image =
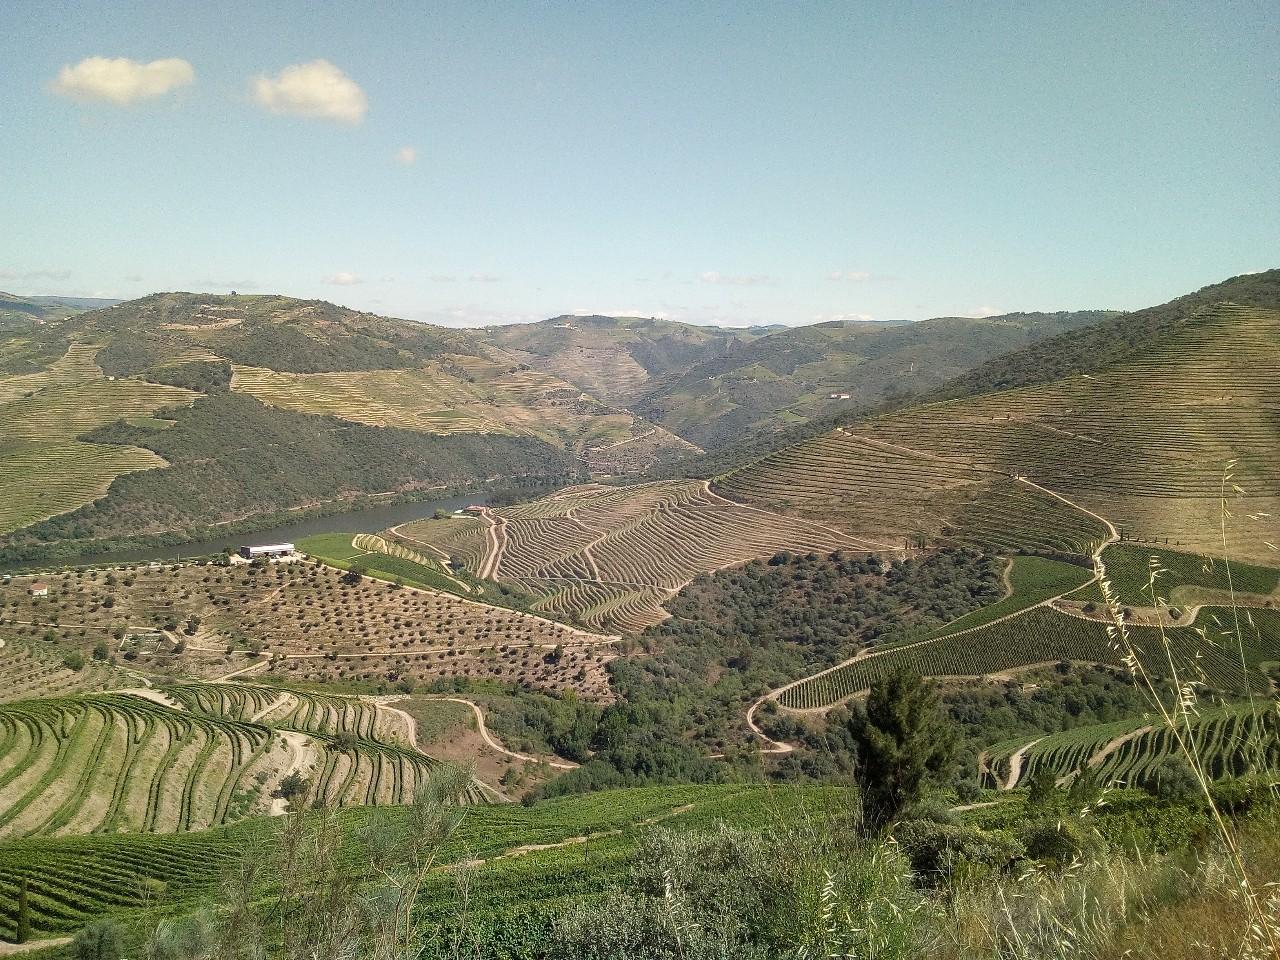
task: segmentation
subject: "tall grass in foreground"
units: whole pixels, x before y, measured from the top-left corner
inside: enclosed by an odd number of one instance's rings
[[[1119,598],[1112,589],[1099,548],[1093,557],[1107,616],[1107,628],[1111,643],[1121,656],[1130,677],[1174,739],[1179,756],[1189,767],[1209,812],[1222,852],[1222,868],[1232,881],[1231,890],[1247,922],[1234,956],[1245,958],[1280,958],[1280,894],[1272,883],[1259,882],[1252,874],[1235,826],[1218,806],[1211,788],[1212,778],[1192,728],[1199,713],[1204,676],[1197,675],[1196,664],[1181,667],[1166,631],[1170,604],[1161,587],[1167,573],[1154,555],[1149,562],[1147,582],[1143,589],[1159,613],[1156,625],[1168,676],[1159,678],[1144,666],[1143,653],[1136,645]],[[1236,598],[1230,558],[1229,521],[1233,518],[1232,501],[1245,493],[1233,480],[1234,459],[1224,467],[1219,494],[1219,534],[1227,585],[1231,623],[1215,638],[1206,627],[1196,628],[1205,644],[1233,645],[1245,677],[1252,670],[1246,656],[1240,606]],[[1247,683],[1250,708],[1256,713],[1277,708],[1274,701],[1261,702]],[[1260,759],[1266,756],[1259,734],[1252,747]],[[1263,730],[1261,723],[1250,729]]]

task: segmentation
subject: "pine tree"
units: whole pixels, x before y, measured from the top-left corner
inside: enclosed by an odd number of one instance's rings
[[[955,736],[938,709],[937,697],[918,674],[900,669],[876,681],[871,687],[864,712],[856,713],[848,725],[859,752],[858,778],[862,793],[864,816],[869,826],[877,828],[890,824],[920,797],[927,777],[941,772],[950,764],[955,748]]]

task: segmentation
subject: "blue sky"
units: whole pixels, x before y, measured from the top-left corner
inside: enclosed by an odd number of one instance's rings
[[[805,323],[842,316],[897,318],[1032,309],[1145,306],[1234,274],[1280,265],[1280,15],[1274,0],[1245,3],[473,3],[109,3],[13,0],[0,13],[0,290],[128,297],[171,288],[315,296],[378,312],[455,324],[529,320],[574,311],[639,313],[696,322]],[[113,68],[89,57],[134,61]]]

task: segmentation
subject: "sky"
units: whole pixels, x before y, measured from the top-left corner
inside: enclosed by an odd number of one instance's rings
[[[1280,266],[1280,6],[1273,0],[1230,2],[680,2],[170,2],[8,0],[0,5],[0,288],[14,293],[130,297],[167,289],[281,293],[454,326],[526,321],[567,313],[624,314],[733,325],[988,314],[1016,310],[1140,308],[1240,273]]]

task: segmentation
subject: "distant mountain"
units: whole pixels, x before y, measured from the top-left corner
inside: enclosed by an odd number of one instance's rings
[[[779,330],[760,338],[732,343],[720,354],[698,360],[685,372],[664,378],[636,402],[636,411],[706,449],[720,448],[754,434],[775,432],[839,411],[864,410],[888,401],[926,392],[999,355],[1041,340],[1104,321],[1115,314],[1106,310],[1054,313],[1016,313],[980,319],[942,318],[918,322],[839,321]]]
[[[629,405],[652,391],[669,376],[680,375],[702,360],[728,355],[735,346],[761,337],[769,328],[736,329],[694,325],[652,318],[595,316],[560,316],[536,323],[489,328],[485,332],[489,342],[503,349],[515,359],[549,371],[610,404]]]
[[[42,323],[48,320],[60,320],[88,310],[109,306],[120,301],[104,299],[50,296],[21,296],[0,291],[0,331],[25,329],[34,323]]]
[[[73,316],[37,319],[31,301],[10,299],[26,320],[0,337],[0,558],[28,555],[87,540],[116,541],[138,536],[187,536],[212,524],[236,522],[365,494],[407,494],[490,482],[542,485],[642,469],[656,458],[697,448],[628,411],[602,402],[551,372],[530,367],[468,332],[362,313],[328,303],[277,297],[164,293]]]

